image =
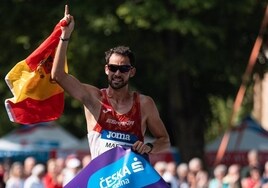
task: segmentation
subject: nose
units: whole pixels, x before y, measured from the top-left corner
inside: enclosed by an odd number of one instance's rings
[[[119,69],[113,74],[117,75],[121,74],[120,70]]]

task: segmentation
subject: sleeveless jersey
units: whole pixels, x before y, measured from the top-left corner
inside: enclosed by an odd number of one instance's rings
[[[124,146],[130,147],[138,140],[143,142],[144,138],[141,128],[141,114],[139,97],[138,93],[134,92],[133,99],[133,104],[131,108],[127,113],[123,114],[119,114],[113,109],[112,105],[108,101],[107,97],[106,88],[101,90],[103,97],[100,114],[97,123],[93,129],[93,130],[88,133],[88,138],[90,149],[92,159],[96,157],[102,153],[110,149],[119,145]]]

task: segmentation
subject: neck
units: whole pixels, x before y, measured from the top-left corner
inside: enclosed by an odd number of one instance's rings
[[[111,98],[115,100],[121,100],[121,101],[129,98],[130,97],[130,93],[127,87],[126,87],[116,90],[110,87],[108,87],[107,90],[107,94],[108,98]]]

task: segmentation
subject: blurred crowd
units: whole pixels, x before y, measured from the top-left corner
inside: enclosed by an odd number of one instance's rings
[[[46,164],[38,163],[35,158],[30,156],[26,158],[23,162],[13,162],[11,163],[7,161],[0,163],[0,188],[62,188],[72,179],[76,176],[78,172],[86,166],[91,160],[91,156],[87,155],[80,159],[74,155],[70,155],[65,158],[52,158],[47,161]]]
[[[209,169],[205,168],[201,159],[197,158],[193,158],[187,163],[180,163],[178,164],[174,161],[168,162],[162,161],[158,161],[153,165],[155,169],[172,188],[264,188],[268,187],[268,161],[262,166],[259,161],[258,151],[253,150],[248,152],[247,159],[248,163],[245,167],[238,164],[234,164],[227,166],[223,164],[219,164],[214,167]],[[82,158],[79,158],[74,155],[70,155],[64,158],[53,158],[48,160],[46,164],[38,163],[34,157],[28,157],[22,162],[14,162],[10,163],[6,162],[0,163],[0,188],[62,188],[77,175],[79,171],[89,164],[91,160],[91,156],[87,155]]]
[[[172,188],[268,188],[268,160],[264,165],[260,165],[258,151],[254,150],[250,150],[247,155],[247,165],[241,166],[238,164],[232,164],[228,166],[224,164],[219,164],[214,167],[209,169],[205,169],[202,160],[198,158],[193,158],[187,163],[183,163],[177,164],[173,161],[169,162],[159,161],[154,164],[155,169],[170,186]]]

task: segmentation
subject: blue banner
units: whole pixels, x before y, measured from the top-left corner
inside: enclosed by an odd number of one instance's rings
[[[111,149],[94,159],[72,180],[63,188],[143,188],[167,188],[169,187],[159,174],[155,170],[149,162],[143,156],[136,153],[128,149],[121,147],[116,147]]]

